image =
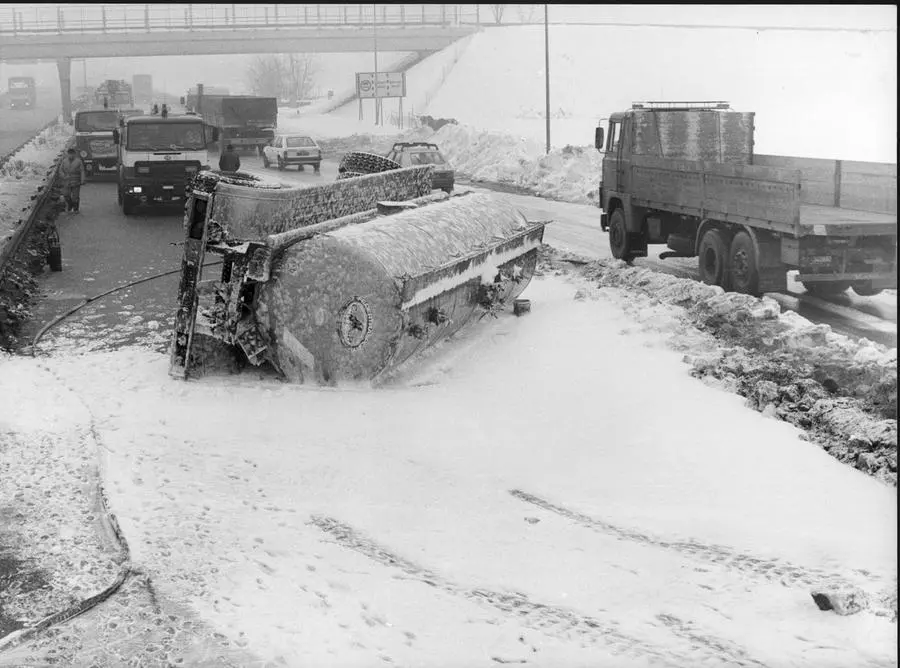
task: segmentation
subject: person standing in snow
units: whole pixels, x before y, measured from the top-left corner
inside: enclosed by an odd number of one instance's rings
[[[74,148],[67,149],[67,157],[60,162],[59,173],[63,186],[63,193],[67,204],[66,212],[70,211],[75,213],[79,213],[80,195],[80,188],[85,182],[86,178],[84,164],[78,156]]]
[[[226,172],[235,172],[239,170],[241,165],[239,156],[237,154],[234,150],[234,145],[228,144],[219,161],[219,170]]]

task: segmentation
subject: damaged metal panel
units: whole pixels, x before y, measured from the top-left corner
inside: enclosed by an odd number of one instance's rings
[[[431,173],[432,167],[428,165],[411,167],[358,177],[315,186],[266,189],[222,182],[217,186],[212,218],[221,231],[224,239],[247,241],[263,240],[267,236],[376,208],[377,200],[409,200],[432,192]]]

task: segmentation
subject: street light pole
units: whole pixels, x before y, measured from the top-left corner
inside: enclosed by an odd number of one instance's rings
[[[376,126],[380,124],[380,99],[378,96],[379,91],[378,86],[378,56],[377,33],[377,26],[376,22],[377,18],[377,5],[373,3],[373,35],[374,69],[374,88],[375,122]]]
[[[548,10],[548,6],[545,2],[544,9],[545,45],[545,109],[546,131],[546,153],[549,154],[551,149],[550,138],[550,76],[549,45]]]

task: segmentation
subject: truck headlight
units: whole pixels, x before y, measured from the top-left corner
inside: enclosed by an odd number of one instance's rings
[[[86,158],[88,154],[87,151],[83,150],[80,151],[80,155],[82,158]]]
[[[136,173],[141,174],[149,174],[150,170],[149,166],[141,166],[136,168]]]
[[[142,187],[140,186],[134,186],[130,189],[135,193],[141,193],[142,191]]]

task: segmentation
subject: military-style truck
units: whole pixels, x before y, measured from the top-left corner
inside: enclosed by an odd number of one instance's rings
[[[113,138],[118,150],[118,201],[125,215],[133,214],[139,206],[184,201],[188,182],[202,169],[209,169],[208,145],[217,139],[217,130],[206,125],[199,116],[190,114],[178,116],[143,116],[121,117]]]
[[[604,151],[599,199],[602,229],[607,232],[613,257],[628,261],[646,255],[649,244],[666,244],[668,250],[659,257],[698,257],[700,279],[706,283],[749,294],[786,291],[787,272],[793,269],[808,292],[824,296],[837,294],[852,286],[857,294],[867,296],[897,286],[897,164],[758,155],[754,153],[754,114],[734,111],[726,101],[635,103],[630,110],[611,115],[607,128],[596,127],[595,148]]]
[[[251,149],[260,151],[272,141],[277,125],[277,100],[273,97],[263,97],[240,95],[208,95],[203,91],[191,101],[194,105],[187,104],[188,108],[200,115],[207,124],[218,128],[220,139],[220,149],[231,143],[236,149]]]
[[[10,77],[8,80],[8,90],[10,109],[32,109],[36,107],[36,87],[34,77]]]
[[[99,107],[111,109],[122,109],[134,107],[135,103],[131,85],[123,80],[113,80],[109,79],[102,82],[95,90],[95,104]]]

